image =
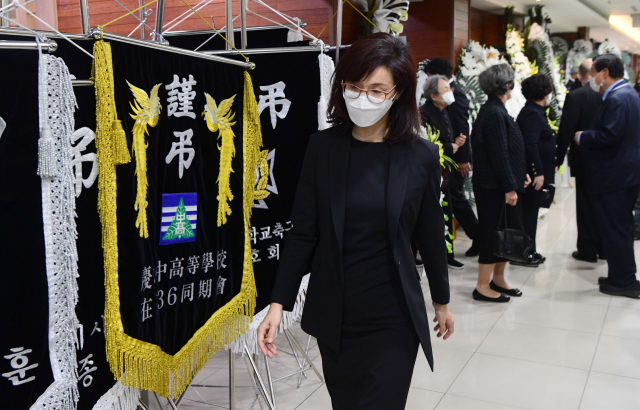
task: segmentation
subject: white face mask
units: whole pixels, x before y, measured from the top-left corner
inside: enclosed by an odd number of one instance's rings
[[[591,88],[594,92],[600,92],[600,88],[603,86],[603,82],[602,81],[599,85],[597,84],[596,83],[596,78],[598,74],[595,76],[591,77],[588,83]]]
[[[348,113],[350,118],[354,124],[360,127],[368,127],[377,123],[390,109],[394,101],[394,98],[388,99],[379,104],[369,101],[365,93],[362,93],[359,97],[354,99],[346,96],[342,93],[346,103]]]
[[[545,105],[546,107],[550,106],[552,99],[552,94],[549,94],[547,97],[546,102],[545,100]]]
[[[449,92],[444,93],[441,98],[448,106],[453,104],[455,102],[455,98],[453,92],[451,91],[447,91]]]

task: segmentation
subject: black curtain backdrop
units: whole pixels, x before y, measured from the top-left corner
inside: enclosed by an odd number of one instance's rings
[[[256,313],[269,304],[279,262],[279,254],[285,242],[286,232],[279,232],[278,223],[286,230],[291,229],[290,216],[297,187],[299,175],[310,136],[318,131],[317,106],[320,96],[320,76],[318,59],[319,51],[272,54],[252,55],[251,59],[258,65],[253,77],[257,99],[260,104],[260,96],[267,97],[270,90],[261,90],[260,87],[267,87],[282,82],[286,85],[283,92],[290,105],[286,116],[282,118],[277,115],[274,129],[271,118],[270,107],[265,107],[260,116],[264,149],[269,151],[270,180],[267,188],[271,193],[263,202],[255,201],[251,223],[255,235],[252,242],[252,248],[258,251],[254,255],[254,269],[258,294]],[[274,109],[278,113],[283,110],[283,105],[276,105]],[[272,257],[277,250],[278,256]]]
[[[37,174],[39,126],[38,113],[38,52],[30,50],[0,50],[0,111],[0,115],[7,125],[0,139],[0,275],[4,284],[0,289],[0,326],[3,330],[0,343],[0,400],[4,409],[28,409],[53,381],[48,348],[48,295],[42,213],[41,180]],[[15,372],[21,369],[23,374]]]

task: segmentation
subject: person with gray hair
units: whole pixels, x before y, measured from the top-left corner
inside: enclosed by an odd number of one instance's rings
[[[444,155],[451,158],[466,141],[466,136],[462,135],[454,136],[452,124],[446,108],[455,102],[455,98],[451,89],[448,78],[442,75],[431,75],[427,81],[424,88],[426,100],[425,104],[420,108],[423,122],[431,127],[434,132],[439,132],[440,136],[440,141],[443,145]],[[441,186],[441,190],[444,195],[444,201],[447,205],[442,208],[447,216],[446,223],[449,229],[449,232],[453,232],[453,212],[450,189],[449,188],[450,173],[455,170],[449,169],[450,165],[447,165],[442,168],[442,173],[443,181]],[[461,270],[465,266],[454,258],[452,241],[448,238],[446,238],[451,245],[448,251],[448,265],[449,269]]]
[[[489,68],[479,75],[479,85],[488,96],[488,100],[480,109],[471,134],[474,167],[473,184],[480,227],[480,249],[478,282],[472,296],[476,300],[491,302],[508,302],[511,296],[519,297],[523,294],[520,290],[512,288],[506,281],[504,275],[507,260],[496,257],[493,253],[493,240],[494,232],[499,230],[503,211],[506,207],[507,220],[521,220],[518,196],[531,181],[526,172],[525,149],[523,138],[518,125],[508,113],[505,104],[511,97],[515,79],[513,68],[506,64],[500,64]]]
[[[573,66],[570,72],[570,78],[566,85],[567,90],[571,91],[580,87],[583,85],[580,76],[580,67],[578,66]]]

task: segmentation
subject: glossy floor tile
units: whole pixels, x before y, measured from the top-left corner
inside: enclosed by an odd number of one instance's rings
[[[523,298],[514,298],[507,305],[475,302],[471,296],[477,280],[477,258],[465,258],[464,253],[472,244],[461,230],[455,242],[456,258],[466,266],[462,271],[450,271],[451,300],[450,307],[455,319],[455,333],[448,341],[432,338],[435,372],[431,372],[424,355],[418,354],[406,408],[407,410],[640,410],[640,300],[607,296],[598,292],[597,277],[607,275],[607,262],[589,263],[574,260],[571,255],[576,243],[574,189],[557,187],[556,203],[538,224],[537,248],[548,260],[537,268],[509,266],[506,273],[507,281],[524,292]],[[222,352],[213,358],[195,378],[193,383],[210,387],[193,387],[188,390],[180,410],[229,409],[228,376],[228,353]],[[298,375],[274,383],[278,410],[331,410],[331,400],[325,384],[321,383],[312,370],[308,370],[298,389]],[[261,409],[243,358],[238,356],[235,363],[236,410]],[[292,351],[283,335],[279,335],[276,341],[283,352],[269,363],[274,380],[295,372],[299,369],[295,357],[284,353]],[[316,342],[312,338],[309,355],[321,372],[322,364]],[[429,318],[433,318],[428,281],[422,280]],[[307,337],[297,324],[291,330],[301,345],[306,346]],[[266,381],[264,359],[259,359],[262,378]],[[634,246],[640,252],[640,240]]]

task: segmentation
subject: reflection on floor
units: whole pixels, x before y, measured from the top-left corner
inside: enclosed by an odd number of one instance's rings
[[[555,204],[540,222],[538,232],[538,250],[547,257],[547,262],[536,269],[512,266],[507,269],[509,282],[523,291],[524,296],[502,306],[472,301],[471,294],[476,282],[477,261],[462,256],[471,243],[462,233],[455,243],[457,258],[466,265],[464,271],[450,271],[452,295],[450,307],[455,317],[455,334],[448,341],[434,340],[435,373],[431,373],[423,355],[419,355],[406,408],[412,410],[511,410],[520,409],[543,410],[640,410],[640,300],[610,297],[599,293],[596,285],[598,277],[606,275],[606,262],[591,264],[573,260],[570,255],[575,248],[576,239],[574,189],[558,187]],[[312,371],[308,371],[301,387],[297,388],[298,377],[293,377],[275,384],[277,406],[278,410],[331,410],[329,394]],[[227,388],[194,388],[188,391],[180,409],[229,408]],[[237,410],[261,409],[254,399],[250,378],[243,360],[240,356],[236,360]],[[211,361],[196,378],[194,384],[228,385],[228,355],[225,351]],[[282,353],[270,363],[274,380],[297,370],[295,358]],[[321,362],[317,347],[312,340],[310,357],[321,369]],[[298,326],[292,331],[302,345],[306,345],[306,337]],[[281,349],[289,349],[286,339],[281,334],[277,340]],[[428,298],[428,284],[423,280],[424,291]],[[640,251],[640,242],[636,242],[636,249]]]

